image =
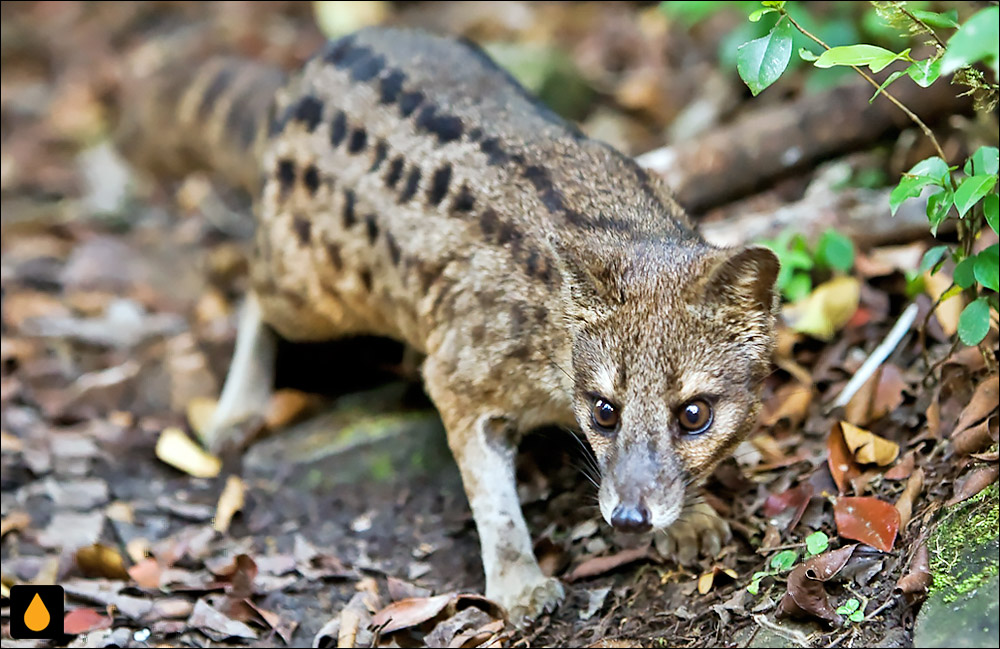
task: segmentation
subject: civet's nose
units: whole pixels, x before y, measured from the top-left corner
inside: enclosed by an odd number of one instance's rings
[[[652,527],[650,517],[650,512],[644,505],[630,506],[620,504],[615,507],[611,517],[611,523],[616,529],[627,532],[636,533],[648,531]]]

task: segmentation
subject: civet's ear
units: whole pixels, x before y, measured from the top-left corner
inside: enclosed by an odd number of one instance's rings
[[[769,248],[758,246],[748,246],[734,251],[728,251],[715,267],[710,270],[710,276],[705,284],[705,294],[707,298],[736,307],[766,312],[772,312],[776,305],[775,284],[780,267],[777,256]]]

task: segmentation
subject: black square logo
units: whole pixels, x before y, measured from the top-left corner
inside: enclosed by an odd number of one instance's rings
[[[15,639],[58,639],[64,634],[64,588],[57,585],[15,585],[10,588],[10,636]]]

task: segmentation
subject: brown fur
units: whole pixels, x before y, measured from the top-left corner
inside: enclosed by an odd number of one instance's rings
[[[604,475],[600,496],[605,519],[618,501],[639,499],[650,508],[655,526],[673,526],[678,544],[716,546],[724,528],[697,506],[690,489],[749,432],[758,410],[758,384],[766,373],[772,344],[775,256],[764,249],[720,250],[705,244],[661,183],[607,145],[588,139],[539,104],[473,46],[409,31],[369,29],[331,43],[277,97],[259,137],[236,137],[249,109],[266,119],[260,98],[275,89],[273,72],[248,81],[243,67],[227,76],[225,64],[211,64],[194,80],[195,95],[183,94],[181,119],[205,119],[208,137],[195,137],[187,156],[219,167],[229,179],[252,188],[263,177],[257,208],[257,253],[252,264],[253,289],[264,320],[286,337],[307,341],[369,332],[401,339],[427,355],[423,371],[427,389],[442,415],[480,533],[489,595],[507,606],[518,620],[536,615],[562,597],[560,586],[539,572],[516,497],[512,459],[520,433],[550,423],[579,427],[591,441]],[[686,399],[707,395],[715,409],[715,424],[702,435],[683,436],[674,413]],[[620,405],[621,426],[611,437],[595,429],[590,415],[595,393]],[[692,524],[692,505],[710,522]],[[210,87],[218,105],[203,100]]]

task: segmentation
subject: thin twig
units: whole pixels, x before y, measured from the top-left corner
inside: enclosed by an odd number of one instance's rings
[[[941,159],[947,161],[945,154],[937,139],[931,130],[920,118],[885,89],[881,89],[881,94],[901,110],[920,128],[932,143]],[[827,50],[833,49],[823,41],[805,29],[785,10],[781,9],[781,15],[787,17],[793,26],[803,34]],[[881,86],[858,66],[850,66],[874,87],[877,89]]]
[[[847,404],[858,390],[862,387],[889,355],[893,352],[912,325],[919,309],[916,303],[911,303],[902,313],[887,336],[869,356],[844,388],[828,410],[829,411]]]
[[[930,26],[925,23],[924,21],[913,14],[907,9],[904,2],[895,2],[894,5],[905,15],[911,20],[917,24],[933,37],[938,47],[942,50],[946,49],[946,45],[937,35]]]

